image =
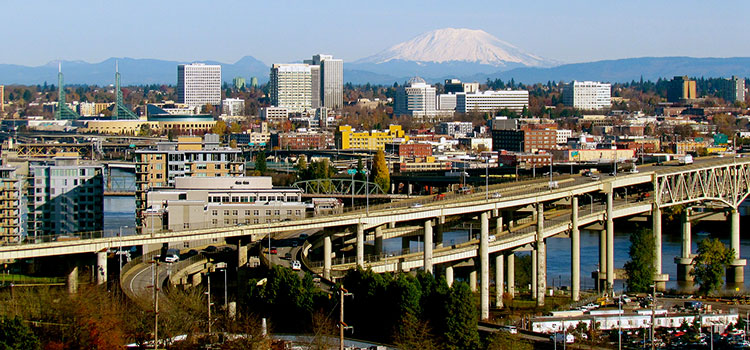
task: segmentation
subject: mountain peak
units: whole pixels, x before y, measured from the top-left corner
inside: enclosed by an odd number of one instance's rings
[[[383,63],[395,60],[440,63],[455,61],[476,63],[497,66],[548,66],[554,63],[538,56],[526,52],[480,29],[452,28],[443,28],[424,33],[410,40],[395,45],[375,55],[357,61],[357,63]]]

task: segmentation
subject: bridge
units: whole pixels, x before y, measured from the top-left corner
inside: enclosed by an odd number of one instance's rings
[[[388,194],[375,183],[370,181],[366,181],[337,178],[331,179],[319,179],[300,181],[293,183],[293,187],[299,188],[302,192],[302,196],[306,198],[331,197],[365,199],[369,198],[374,199],[402,199],[409,198],[409,195],[392,194]]]
[[[561,234],[570,235],[573,260],[571,266],[573,300],[580,299],[580,228],[595,222],[602,222],[605,229],[600,236],[600,261],[607,286],[612,287],[614,280],[614,219],[650,213],[656,244],[655,279],[661,287],[668,278],[661,270],[662,209],[677,205],[687,206],[708,203],[728,210],[731,224],[731,246],[735,255],[728,272],[727,282],[740,283],[744,281],[744,259],[740,259],[739,218],[737,207],[750,193],[750,158],[705,158],[684,166],[661,166],[645,167],[641,173],[612,176],[595,179],[579,176],[556,177],[557,184],[550,189],[546,179],[497,185],[470,195],[453,194],[439,201],[432,197],[424,197],[331,215],[270,224],[252,224],[227,227],[210,227],[123,237],[95,237],[76,240],[0,247],[0,259],[19,259],[55,255],[103,252],[113,247],[240,237],[253,241],[287,231],[313,229],[323,229],[322,233],[312,236],[303,247],[303,261],[314,271],[319,271],[326,277],[332,277],[333,272],[353,266],[371,267],[378,272],[421,268],[433,273],[435,264],[446,264],[446,279],[452,280],[452,265],[463,260],[473,258],[479,260],[478,277],[480,284],[481,315],[483,319],[489,316],[489,276],[490,254],[494,256],[496,264],[495,278],[501,295],[506,273],[510,282],[513,268],[513,252],[520,247],[531,248],[535,262],[532,289],[538,305],[544,305],[546,286],[546,239]],[[374,237],[376,251],[386,231],[391,237],[413,233],[419,229],[425,243],[425,251],[391,257],[365,256],[365,236]],[[479,239],[451,247],[434,244],[435,227],[450,220],[471,220],[478,218],[480,229]],[[690,210],[683,210],[683,250],[678,262],[678,278],[688,278],[693,256],[690,250]],[[333,264],[333,239],[353,237],[353,258],[337,265]],[[524,208],[533,208],[530,218],[514,215]],[[311,261],[315,250],[320,248],[322,261]],[[495,226],[495,242],[489,240],[491,220]],[[565,210],[547,210],[547,208],[566,206]],[[495,299],[496,306],[501,306],[502,300]]]

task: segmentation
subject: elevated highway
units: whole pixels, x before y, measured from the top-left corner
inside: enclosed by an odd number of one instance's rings
[[[355,254],[352,265],[336,266],[340,268],[354,265],[369,266],[378,271],[419,268],[432,272],[434,264],[449,263],[472,257],[480,261],[480,296],[483,318],[488,314],[489,298],[489,255],[493,254],[501,271],[506,260],[509,268],[513,249],[522,246],[531,246],[537,261],[534,289],[538,304],[543,305],[546,288],[546,238],[570,231],[573,256],[573,299],[578,297],[580,281],[580,263],[575,257],[580,254],[579,228],[595,221],[604,223],[605,231],[600,242],[608,287],[614,282],[614,219],[650,212],[656,244],[656,281],[663,282],[669,277],[661,274],[661,212],[663,208],[678,205],[690,206],[706,202],[729,209],[731,224],[731,246],[735,251],[735,257],[728,272],[729,282],[744,282],[744,262],[739,255],[739,215],[736,208],[750,193],[750,158],[710,158],[696,160],[694,164],[682,166],[653,166],[640,173],[606,176],[596,179],[580,176],[555,177],[553,187],[544,179],[496,185],[473,194],[452,194],[440,199],[430,196],[350,211],[341,214],[266,224],[254,224],[225,227],[209,227],[125,237],[97,238],[0,247],[0,260],[29,258],[43,256],[99,252],[114,247],[239,237],[254,241],[283,232],[301,230],[324,230],[313,237],[322,242],[323,274],[329,276],[332,269],[332,236],[349,234],[353,237]],[[365,259],[364,250],[366,233],[382,243],[384,229],[391,235],[414,233],[413,226],[422,226],[425,246],[421,259],[406,255],[396,260]],[[463,245],[442,247],[433,243],[433,226],[451,219],[478,217],[481,224],[480,239]],[[519,230],[504,227],[514,223],[513,214],[523,208],[532,210],[532,216],[536,223]],[[689,240],[690,216],[683,227],[683,254],[679,264],[688,270],[692,262]],[[553,217],[545,213],[545,206],[568,202],[571,213]],[[489,242],[490,217],[501,229],[494,242]],[[632,202],[634,196],[643,201]],[[405,233],[396,232],[400,227]]]

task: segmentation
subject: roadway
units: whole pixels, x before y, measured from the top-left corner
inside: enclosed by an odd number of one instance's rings
[[[227,227],[215,227],[174,232],[159,232],[151,235],[99,238],[0,247],[0,260],[82,253],[92,253],[121,245],[128,246],[177,242],[204,239],[219,239],[242,236],[249,237],[253,242],[266,237],[269,233],[275,235],[289,231],[363,225],[365,231],[387,223],[416,222],[435,218],[479,213],[485,211],[516,208],[542,202],[551,202],[572,196],[584,196],[591,193],[608,191],[609,189],[643,184],[647,185],[654,182],[655,177],[707,168],[737,164],[747,168],[750,163],[750,158],[711,158],[696,160],[694,164],[685,166],[654,166],[638,173],[613,176],[603,176],[598,180],[576,175],[555,177],[560,187],[551,190],[545,186],[547,179],[542,179],[491,186],[488,195],[483,195],[483,191],[470,195],[455,194],[446,196],[445,200],[434,201],[435,196],[427,196],[417,199],[360,209],[339,214],[275,223],[271,226],[264,224],[239,225]],[[495,198],[492,194],[496,192],[500,193],[501,198]],[[699,201],[703,198],[694,198],[693,201]],[[414,207],[417,202],[421,207]]]

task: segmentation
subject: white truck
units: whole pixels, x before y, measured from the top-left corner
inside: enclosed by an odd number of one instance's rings
[[[680,165],[686,165],[691,164],[693,163],[693,159],[692,155],[688,154],[677,157]]]

